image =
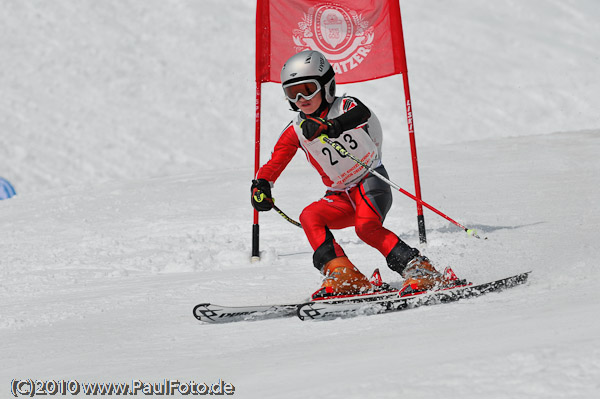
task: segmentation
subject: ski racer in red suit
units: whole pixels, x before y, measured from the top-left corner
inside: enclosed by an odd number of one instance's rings
[[[314,251],[313,264],[325,277],[321,288],[312,297],[361,293],[372,289],[371,283],[350,261],[330,231],[353,226],[359,238],[385,255],[388,266],[405,277],[405,287],[418,291],[430,289],[443,278],[417,249],[411,247],[382,225],[392,202],[391,189],[387,184],[348,157],[343,157],[328,144],[318,139],[323,134],[343,145],[348,151],[381,174],[388,177],[381,160],[382,138],[381,126],[376,116],[357,97],[335,97],[335,76],[332,66],[320,52],[308,50],[293,55],[283,66],[281,74],[282,85],[289,103],[298,114],[283,131],[275,146],[271,158],[257,173],[251,187],[251,203],[257,211],[269,211],[273,206],[271,187],[300,148],[305,154],[307,159],[320,175],[327,190],[324,197],[307,206],[300,215],[300,221],[310,244]]]

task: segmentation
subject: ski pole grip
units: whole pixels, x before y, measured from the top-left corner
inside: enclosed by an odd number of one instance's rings
[[[261,191],[256,191],[254,195],[254,200],[259,203],[263,201],[266,197],[266,195]]]

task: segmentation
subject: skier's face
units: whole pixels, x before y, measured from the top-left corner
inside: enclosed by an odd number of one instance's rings
[[[295,103],[298,107],[304,114],[309,115],[313,113],[318,110],[321,105],[322,101],[322,97],[319,92],[319,94],[313,97],[312,99],[308,100],[301,96],[300,96],[299,100]]]

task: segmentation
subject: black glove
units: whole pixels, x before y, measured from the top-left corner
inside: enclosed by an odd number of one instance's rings
[[[267,180],[263,179],[252,180],[251,191],[251,203],[254,208],[258,211],[270,211],[273,207],[273,199],[271,193],[271,188],[270,184]]]
[[[323,134],[324,134],[331,138],[338,138],[342,132],[342,128],[339,122],[335,119],[330,120],[326,120],[322,118],[316,117],[307,116],[300,124],[302,130],[303,136],[307,139],[311,141]]]

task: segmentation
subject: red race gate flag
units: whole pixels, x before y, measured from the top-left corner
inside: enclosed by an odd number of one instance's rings
[[[280,82],[280,71],[286,60],[295,53],[305,50],[316,50],[324,54],[333,67],[336,74],[336,83],[343,84],[375,79],[405,72],[406,66],[399,6],[398,0],[359,0],[334,2],[307,0],[258,0],[257,16],[257,80],[261,82]]]
[[[280,82],[280,72],[286,60],[295,53],[306,50],[315,50],[323,53],[334,68],[336,83],[341,84],[371,80],[397,74],[403,75],[409,136],[411,147],[415,185],[415,195],[420,201],[421,195],[407,69],[399,0],[342,0],[334,1],[312,0],[257,0],[256,29],[256,130],[255,153],[255,175],[259,168],[260,139],[261,82]],[[258,213],[254,211],[252,259],[259,259],[258,238]],[[419,233],[421,242],[426,242],[422,204],[417,202]]]

